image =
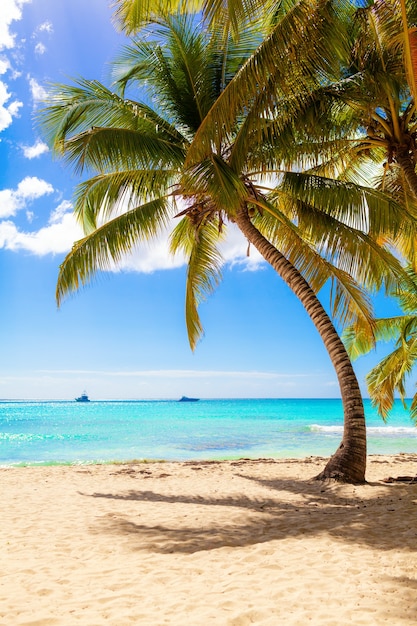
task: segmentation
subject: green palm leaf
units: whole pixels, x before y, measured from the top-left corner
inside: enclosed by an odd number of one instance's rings
[[[91,280],[92,276],[99,270],[103,271],[108,270],[121,261],[123,255],[132,251],[136,244],[140,241],[146,241],[158,235],[168,224],[167,199],[159,198],[119,216],[97,228],[83,239],[75,243],[71,251],[60,266],[56,294],[58,305],[69,292],[77,290]]]
[[[178,12],[179,11],[192,13],[200,11],[203,5],[203,0],[116,0],[111,4],[114,9],[114,19],[121,29],[129,35],[133,34],[151,22],[157,20],[160,16]]]
[[[128,211],[141,204],[149,201],[153,198],[162,197],[169,194],[169,187],[171,183],[174,171],[145,169],[141,170],[136,169],[99,175],[79,184],[75,192],[74,212],[78,220],[83,226],[87,234],[96,228],[99,221],[105,221],[115,214]]]
[[[183,218],[174,230],[171,237],[171,252],[176,253],[181,250],[188,257],[187,272],[185,310],[187,329],[191,347],[194,350],[203,332],[203,328],[198,312],[199,305],[211,294],[221,281],[221,268],[223,264],[223,259],[216,245],[224,238],[220,234],[218,224],[208,223],[196,231],[194,226],[188,218]]]
[[[161,164],[161,162],[167,167],[178,166],[184,159],[184,147],[155,134],[117,128],[95,128],[90,131],[76,135],[72,138],[67,140],[65,145],[66,159],[72,165],[77,173],[81,173],[85,169],[102,172],[116,170],[132,169]]]

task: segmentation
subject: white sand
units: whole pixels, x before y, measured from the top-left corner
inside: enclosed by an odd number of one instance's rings
[[[0,624],[6,626],[29,626],[173,625],[190,626],[303,625],[417,625],[417,484],[386,484],[381,481],[388,476],[417,474],[417,455],[399,455],[390,457],[370,456],[367,474],[369,484],[361,486],[327,485],[309,480],[324,467],[324,459],[243,461],[214,463],[165,463],[95,466],[17,468],[0,470],[1,490],[1,550]]]

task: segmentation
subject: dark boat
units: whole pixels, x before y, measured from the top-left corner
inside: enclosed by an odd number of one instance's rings
[[[191,398],[186,396],[182,396],[179,401],[180,402],[195,402],[199,400],[199,398]]]
[[[76,402],[90,402],[90,400],[86,392],[83,392],[80,397],[75,398]]]

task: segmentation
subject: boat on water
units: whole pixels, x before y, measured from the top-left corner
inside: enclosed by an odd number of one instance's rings
[[[86,392],[84,391],[79,397],[75,398],[76,402],[90,402],[90,400]]]
[[[193,398],[185,396],[182,396],[179,400],[179,402],[195,402],[199,400],[199,398]]]

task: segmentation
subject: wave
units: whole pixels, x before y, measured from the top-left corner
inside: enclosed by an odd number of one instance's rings
[[[369,435],[373,434],[390,436],[397,435],[403,435],[411,437],[417,437],[417,429],[415,426],[407,427],[384,426],[370,427],[368,426],[366,430]],[[324,426],[317,424],[313,424],[308,427],[308,431],[329,434],[343,434],[343,426],[337,425]]]

